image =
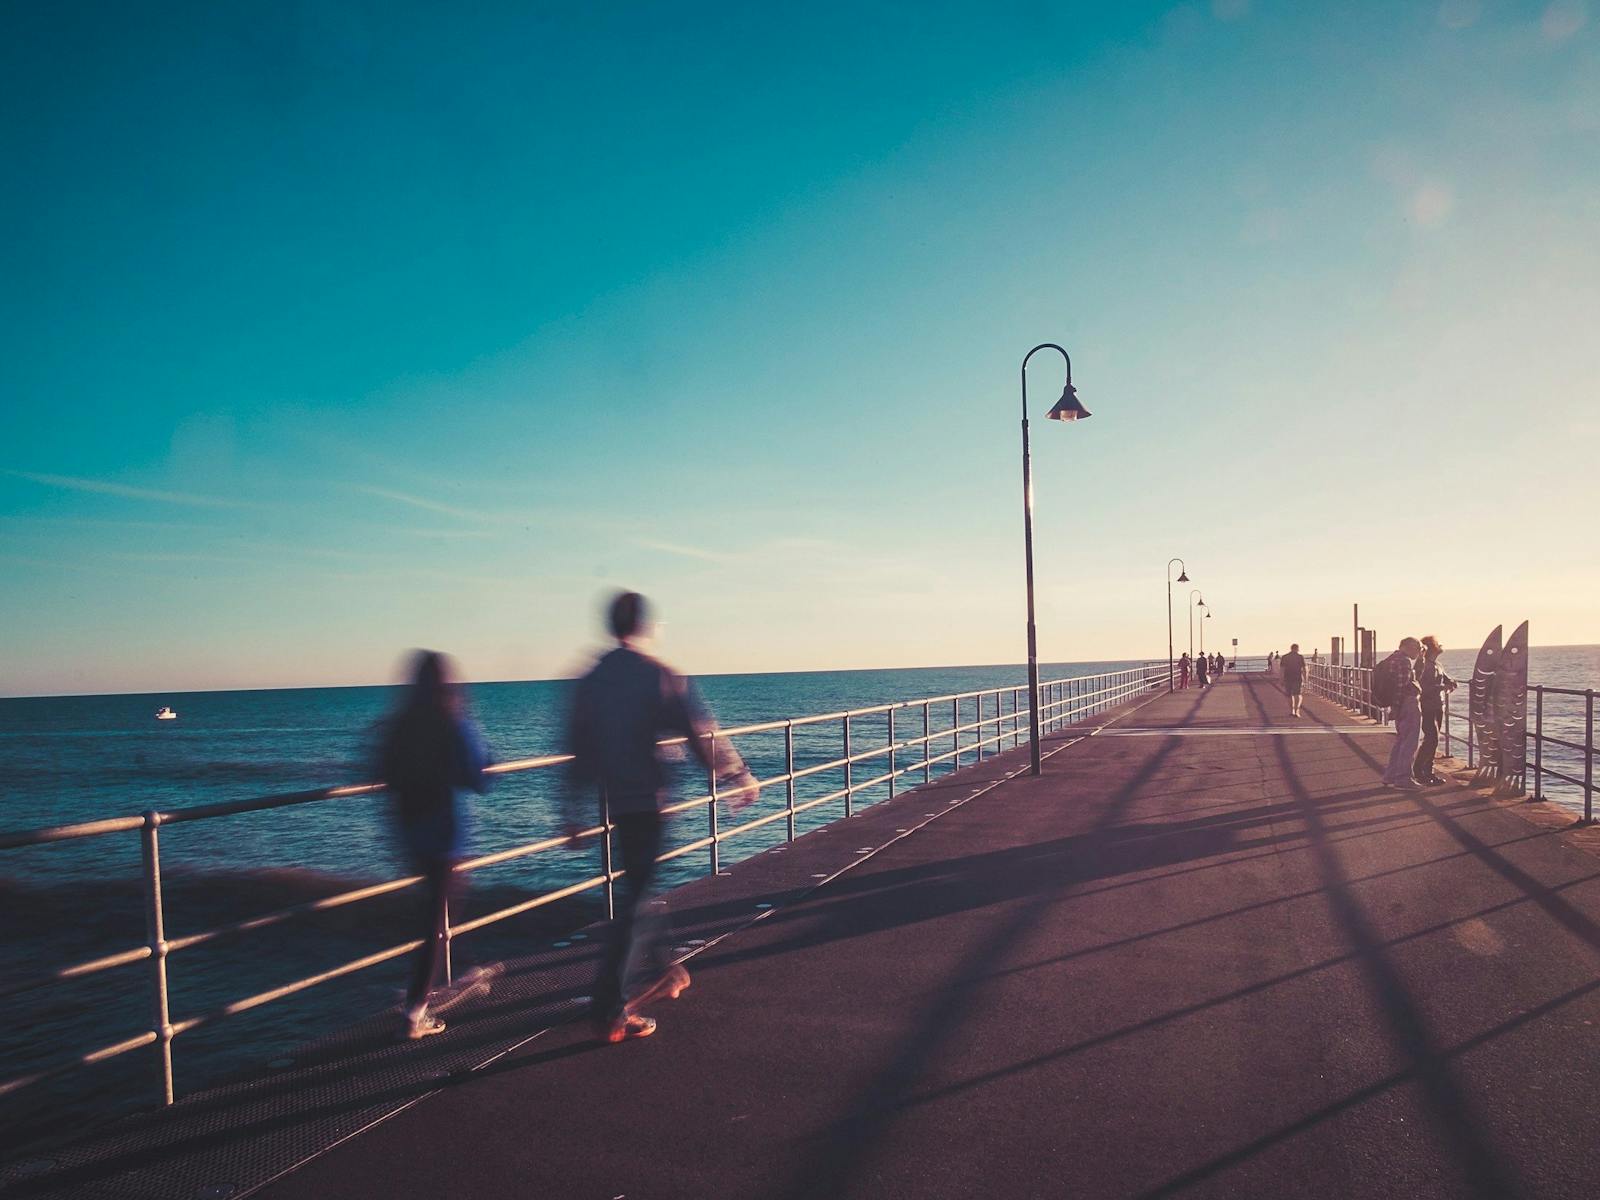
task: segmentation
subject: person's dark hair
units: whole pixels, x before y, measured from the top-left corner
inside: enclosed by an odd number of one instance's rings
[[[416,804],[424,798],[435,797],[448,786],[454,772],[456,713],[456,696],[448,657],[436,651],[419,650],[410,658],[409,681],[398,700],[394,711],[385,724],[380,752],[383,781],[402,790],[402,804]]]
[[[643,628],[646,622],[647,608],[644,597],[635,591],[620,592],[611,602],[608,613],[609,628],[615,637],[622,639],[635,635]]]

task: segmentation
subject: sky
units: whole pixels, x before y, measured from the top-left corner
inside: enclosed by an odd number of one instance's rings
[[[1046,351],[1030,365],[1040,656],[1052,662],[1164,656],[1167,561],[1180,555],[1209,607],[1208,642],[1252,654],[1345,631],[1354,601],[1385,643],[1412,632],[1474,646],[1493,625],[1531,619],[1535,644],[1600,642],[1595,541],[1600,409],[1600,5],[1591,0],[1121,3],[512,4],[36,5],[13,10],[0,56],[0,691],[3,695],[387,682],[407,646],[447,649],[470,679],[545,678],[569,673],[598,642],[600,603],[622,585],[655,601],[662,654],[692,673],[1019,662],[1024,654],[1018,364],[1036,342],[1063,344],[1090,421],[1046,423],[1063,364]],[[1179,650],[1187,644],[1187,586],[1174,604]]]

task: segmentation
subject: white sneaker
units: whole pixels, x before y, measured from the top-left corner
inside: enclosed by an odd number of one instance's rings
[[[446,1028],[445,1022],[424,1012],[417,1015],[408,1017],[402,1035],[402,1040],[417,1040],[444,1032]]]

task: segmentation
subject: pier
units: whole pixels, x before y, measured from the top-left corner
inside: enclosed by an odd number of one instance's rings
[[[670,897],[693,988],[654,1009],[661,1029],[645,1041],[600,1047],[579,1018],[595,951],[586,936],[511,965],[489,994],[462,999],[445,1036],[400,1046],[379,1017],[310,1049],[275,1075],[198,1095],[0,1176],[5,1195],[349,1197],[518,1196],[628,1197],[1231,1196],[1590,1196],[1600,1119],[1600,863],[1567,817],[1454,784],[1420,793],[1388,792],[1376,782],[1389,733],[1345,709],[1308,697],[1306,720],[1290,722],[1280,688],[1267,677],[1230,675],[1206,691],[1153,691],[1047,737],[1042,776],[1031,778],[1024,744],[681,888]]]

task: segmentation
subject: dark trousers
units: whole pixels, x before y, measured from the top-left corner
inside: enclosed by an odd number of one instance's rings
[[[1425,781],[1433,775],[1433,765],[1438,745],[1442,710],[1432,710],[1424,708],[1421,715],[1421,729],[1419,747],[1413,766],[1414,777],[1420,781]]]
[[[598,1019],[616,1020],[624,1011],[630,977],[642,967],[654,977],[664,973],[668,966],[662,942],[666,927],[664,902],[654,900],[652,895],[663,832],[663,819],[658,811],[616,814],[613,818],[623,875],[615,897],[615,910],[593,995],[593,1012]]]
[[[423,940],[413,959],[413,968],[406,995],[406,1009],[413,1012],[425,1003],[431,991],[437,986],[444,961],[448,915],[457,891],[457,878],[449,862],[435,860],[414,865],[423,878],[422,889],[424,899]]]

